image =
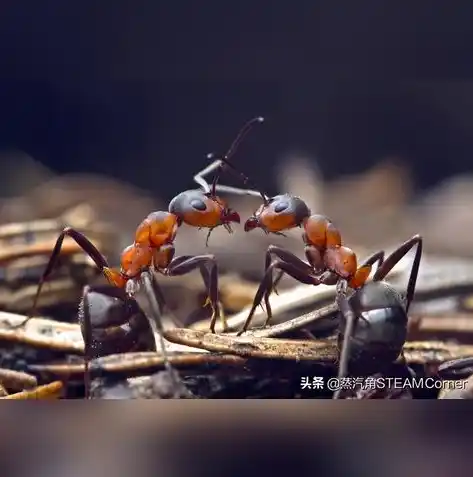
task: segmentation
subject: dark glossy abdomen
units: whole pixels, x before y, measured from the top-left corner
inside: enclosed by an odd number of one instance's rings
[[[369,372],[381,370],[385,363],[387,365],[393,362],[399,357],[407,337],[407,317],[403,307],[399,305],[389,307],[374,309],[360,313],[354,328],[353,334],[350,340],[349,357],[349,361],[357,368],[365,369]],[[345,328],[345,321],[343,316],[340,316],[339,348],[341,349]]]

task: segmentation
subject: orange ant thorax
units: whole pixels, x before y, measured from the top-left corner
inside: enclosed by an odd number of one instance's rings
[[[323,253],[323,258],[326,268],[340,277],[349,280],[355,277],[357,270],[357,256],[351,249],[342,245],[341,233],[327,217],[320,215],[312,215],[303,222],[304,232],[303,237],[306,245],[314,247]]]
[[[340,231],[338,230],[328,218],[322,215],[312,215],[303,221],[304,234],[304,240],[307,245],[311,245],[319,249],[332,248],[340,247],[342,243]]]
[[[122,253],[120,262],[121,274],[125,277],[129,279],[136,277],[145,269],[151,265],[153,257],[153,248],[147,245],[134,244],[125,248]]]
[[[179,224],[179,218],[174,214],[163,211],[158,211],[150,213],[138,226],[135,235],[135,244],[140,245],[147,245],[156,248],[160,247],[165,244],[173,242],[175,238]]]

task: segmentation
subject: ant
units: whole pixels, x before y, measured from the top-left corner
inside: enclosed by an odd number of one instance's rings
[[[422,236],[415,235],[401,245],[386,258],[383,251],[375,253],[359,266],[355,252],[342,244],[341,233],[329,219],[322,215],[312,215],[308,207],[302,199],[288,194],[282,194],[271,198],[262,192],[257,192],[263,199],[263,204],[245,223],[245,231],[261,228],[265,233],[279,233],[295,227],[302,227],[307,263],[283,248],[271,245],[266,252],[265,273],[256,294],[248,317],[237,337],[247,330],[257,306],[264,300],[267,312],[266,327],[271,318],[269,295],[274,288],[273,269],[279,269],[278,281],[284,272],[301,283],[312,285],[337,285],[337,303],[341,316],[339,331],[340,362],[339,377],[346,376],[349,361],[372,360],[382,359],[392,362],[401,354],[407,335],[408,311],[414,296],[422,252]],[[405,299],[383,280],[399,261],[415,246],[416,251],[411,270]],[[366,283],[373,267],[377,262],[377,269],[371,283]],[[241,189],[237,193],[254,195],[256,191]],[[250,180],[240,172],[245,184]]]
[[[174,243],[178,228],[184,223],[193,227],[209,229],[206,244],[213,229],[221,225],[231,234],[231,223],[240,223],[240,217],[238,213],[227,206],[223,200],[216,195],[216,188],[225,161],[235,153],[239,144],[255,123],[262,123],[264,118],[258,117],[247,122],[241,129],[225,155],[204,169],[205,174],[216,171],[214,179],[211,185],[206,182],[201,171],[194,176],[194,181],[200,185],[201,189],[184,191],[172,199],[168,207],[168,211],[155,211],[148,215],[137,227],[133,244],[123,250],[120,260],[120,269],[111,268],[100,252],[85,235],[71,227],[64,228],[57,240],[46,268],[40,279],[32,310],[24,322],[17,326],[22,327],[33,316],[43,285],[53,270],[58,260],[65,237],[71,237],[94,262],[110,283],[118,288],[125,288],[128,282],[139,278],[143,272],[152,268],[157,272],[166,276],[182,276],[198,268],[208,289],[208,297],[205,306],[210,304],[212,312],[210,329],[213,333],[218,315],[226,324],[218,299],[218,270],[215,256],[210,254],[192,256],[188,255],[175,257]]]
[[[379,264],[371,282],[365,283],[348,295],[348,282],[345,278],[337,283],[337,302],[339,310],[339,323],[338,342],[340,353],[340,359],[338,377],[343,378],[347,375],[349,363],[355,363],[359,366],[367,367],[373,362],[379,369],[379,363],[393,363],[401,355],[407,337],[408,327],[408,312],[414,297],[422,253],[423,240],[420,235],[415,235],[402,244],[385,259],[383,251],[379,253]],[[413,247],[417,247],[412,264],[405,296],[401,296],[397,291],[383,280],[394,267]],[[342,389],[338,389],[334,394],[334,399],[338,399]]]
[[[272,317],[269,295],[283,275],[285,273],[302,283],[313,285],[335,285],[341,279],[347,280],[349,287],[353,289],[361,288],[369,276],[373,265],[383,260],[382,252],[376,253],[359,267],[355,252],[342,244],[341,233],[327,217],[317,214],[312,214],[306,203],[299,197],[288,194],[282,194],[272,197],[259,190],[233,188],[231,192],[240,195],[256,195],[262,198],[263,203],[255,213],[245,221],[244,228],[246,232],[259,228],[265,233],[282,235],[285,231],[298,227],[303,228],[303,238],[307,263],[282,247],[271,245],[267,249],[265,257],[265,273],[256,294],[248,317],[237,336],[243,334],[248,328],[256,309],[264,299],[267,313],[267,319],[263,327],[268,325]],[[250,179],[229,162],[227,158],[223,158],[222,163],[238,173],[246,184],[250,184]],[[217,185],[216,191],[228,191],[227,186]],[[279,270],[279,276],[273,281],[273,269]]]

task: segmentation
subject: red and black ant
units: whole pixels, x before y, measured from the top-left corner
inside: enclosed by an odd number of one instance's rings
[[[228,232],[232,232],[231,223],[240,223],[240,217],[237,212],[228,207],[224,201],[216,195],[216,188],[225,161],[235,153],[239,144],[255,123],[263,122],[263,118],[257,117],[247,122],[240,131],[225,155],[204,169],[205,174],[216,171],[214,179],[211,185],[206,182],[201,172],[194,176],[194,181],[200,185],[202,189],[184,191],[173,198],[169,204],[168,211],[157,211],[150,214],[137,227],[133,244],[124,249],[120,258],[120,269],[111,268],[107,261],[89,239],[80,232],[70,227],[64,228],[57,240],[46,268],[40,280],[32,311],[23,323],[18,326],[23,326],[35,312],[37,303],[42,287],[56,265],[65,237],[70,237],[90,256],[98,268],[105,276],[111,284],[119,288],[126,288],[127,282],[137,280],[143,272],[152,268],[157,272],[166,276],[182,276],[198,268],[208,289],[208,298],[205,305],[210,304],[212,311],[211,328],[213,332],[218,315],[224,320],[218,298],[218,269],[215,256],[210,254],[192,256],[188,255],[175,257],[174,241],[179,227],[184,223],[193,227],[209,229],[207,241],[212,230],[222,224]]]
[[[346,376],[349,361],[384,360],[392,363],[400,355],[407,336],[408,310],[414,296],[422,252],[422,238],[417,234],[402,244],[386,258],[383,251],[375,253],[359,266],[355,252],[342,244],[341,233],[327,217],[320,215],[312,215],[308,207],[302,199],[286,193],[270,198],[262,192],[256,193],[263,198],[263,204],[245,223],[246,232],[260,227],[265,233],[280,233],[295,227],[302,227],[307,263],[283,248],[271,245],[266,252],[265,273],[256,294],[248,317],[238,335],[246,331],[257,307],[264,300],[267,312],[266,326],[272,317],[269,296],[275,285],[272,272],[275,268],[281,272],[277,280],[285,273],[302,283],[312,285],[337,285],[337,301],[340,312],[339,340],[340,356],[339,377]],[[413,247],[417,249],[411,269],[406,296],[402,297],[383,280],[394,267]],[[373,266],[378,263],[372,282],[366,283]],[[240,189],[234,193],[255,195],[255,191]],[[250,182],[244,174],[240,173],[245,183]],[[234,169],[233,165],[225,163]]]
[[[303,238],[305,245],[305,253],[308,263],[281,247],[270,245],[267,250],[265,261],[265,274],[257,292],[249,315],[238,335],[244,333],[249,326],[254,313],[259,304],[264,300],[267,312],[266,327],[272,317],[269,296],[274,287],[273,270],[278,269],[281,273],[277,280],[285,273],[302,283],[317,285],[321,284],[334,285],[341,279],[347,280],[349,288],[356,289],[362,287],[369,275],[374,264],[382,259],[379,252],[358,267],[356,254],[349,248],[342,245],[341,233],[327,217],[316,214],[312,215],[308,206],[301,198],[288,194],[281,194],[271,198],[261,191],[255,190],[233,188],[232,192],[236,194],[257,195],[263,199],[263,203],[255,213],[245,221],[244,229],[248,232],[257,228],[261,229],[266,233],[280,234],[295,227],[303,227]],[[235,167],[226,159],[222,159],[223,164],[236,171]],[[249,177],[238,171],[246,185],[250,183]],[[216,191],[228,191],[225,185],[216,185]]]

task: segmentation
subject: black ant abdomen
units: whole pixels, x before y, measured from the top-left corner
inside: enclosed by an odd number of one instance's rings
[[[78,316],[82,334],[87,347],[87,359],[93,359],[115,353],[137,351],[156,351],[156,346],[154,336],[148,320],[134,299],[130,298],[123,289],[107,285],[87,287],[80,303]]]
[[[407,330],[408,318],[402,296],[392,287],[384,281],[374,281],[366,284],[349,298],[349,303],[356,317],[352,334],[349,338],[349,351],[348,360],[350,368],[361,369],[369,372],[370,368],[380,370],[380,363],[393,363],[401,353],[407,337]],[[344,314],[340,311],[339,316],[340,321],[339,328],[338,342],[341,350],[345,335],[346,321]]]

